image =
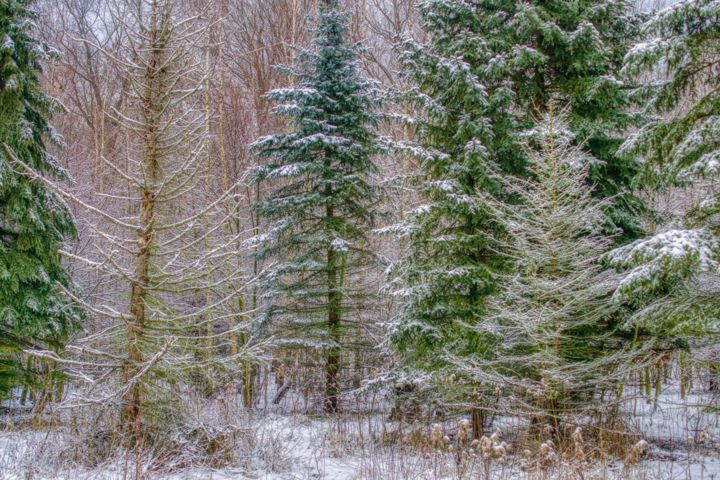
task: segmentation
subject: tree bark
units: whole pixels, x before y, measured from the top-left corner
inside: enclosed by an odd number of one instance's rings
[[[338,281],[338,264],[337,253],[334,248],[330,245],[327,255],[328,317],[328,329],[329,339],[332,345],[328,350],[326,356],[326,365],[325,369],[326,377],[325,403],[324,408],[326,413],[337,413],[339,409],[339,400],[340,384],[339,380],[340,362],[340,333],[341,311],[341,296]],[[328,206],[326,210],[326,216],[330,218],[334,217],[333,206]]]
[[[151,27],[148,36],[150,52],[146,66],[144,92],[142,107],[144,138],[144,152],[142,166],[146,180],[143,186],[140,219],[141,229],[138,233],[138,250],[135,257],[134,276],[131,289],[130,310],[131,318],[127,326],[127,362],[124,372],[124,382],[133,384],[123,397],[122,414],[122,426],[126,428],[137,443],[141,440],[142,428],[143,385],[139,378],[135,378],[141,371],[145,359],[142,349],[143,338],[146,334],[146,302],[150,280],[151,247],[154,237],[155,199],[154,191],[159,173],[158,158],[158,121],[163,109],[160,101],[162,81],[162,72],[158,69],[162,62],[162,27],[163,19],[158,11],[154,9],[150,23]]]

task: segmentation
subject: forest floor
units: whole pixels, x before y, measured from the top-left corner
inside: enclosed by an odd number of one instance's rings
[[[691,395],[684,399],[672,388],[663,393],[656,402],[632,401],[627,403],[628,427],[650,445],[639,463],[627,464],[621,459],[605,454],[603,460],[580,461],[560,455],[540,468],[541,462],[511,445],[509,454],[503,459],[484,463],[481,455],[468,454],[460,448],[429,448],[432,424],[401,425],[387,420],[387,415],[348,415],[332,418],[274,413],[249,417],[245,415],[223,415],[224,419],[233,418],[231,467],[214,468],[193,463],[191,452],[185,460],[163,458],[161,451],[143,455],[143,478],[157,480],[311,480],[441,480],[486,479],[488,466],[491,480],[720,480],[720,419],[716,409],[707,407],[718,400],[707,395]],[[117,451],[106,459],[96,462],[97,438],[84,438],[66,423],[61,426],[30,427],[12,420],[6,410],[5,428],[0,431],[0,480],[114,480],[135,478],[135,455]],[[459,423],[455,420],[441,424],[442,432],[452,438]],[[510,432],[513,419],[500,419],[495,423]]]

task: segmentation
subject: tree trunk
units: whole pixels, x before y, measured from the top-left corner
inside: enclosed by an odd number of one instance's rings
[[[480,439],[483,433],[485,421],[485,411],[476,407],[471,410],[472,438],[475,439]]]
[[[143,385],[138,376],[143,368],[144,358],[142,347],[143,340],[146,334],[146,303],[150,281],[151,246],[154,239],[155,195],[154,191],[159,173],[158,158],[158,125],[163,109],[160,101],[162,82],[162,73],[159,68],[163,63],[162,22],[157,11],[152,11],[151,29],[148,34],[151,51],[145,74],[145,89],[142,107],[144,137],[144,152],[142,165],[145,181],[142,190],[142,200],[137,244],[138,250],[135,258],[134,277],[131,290],[130,308],[131,318],[127,326],[128,355],[124,375],[124,382],[133,384],[123,397],[122,414],[122,426],[130,433],[136,444],[140,442],[142,434]]]
[[[252,364],[245,362],[242,367],[242,388],[243,406],[247,409],[252,409],[254,405],[254,393],[255,369]],[[248,342],[248,338],[247,334],[243,332],[240,340],[244,346]],[[233,344],[234,348],[237,354],[237,346]]]
[[[340,384],[339,380],[340,362],[340,333],[341,311],[341,294],[339,290],[337,253],[332,246],[328,249],[327,260],[328,312],[328,332],[330,341],[332,345],[328,350],[326,356],[326,365],[325,369],[326,377],[325,403],[324,407],[325,413],[337,413],[339,409],[339,400]],[[326,212],[327,218],[332,218],[334,214],[332,206],[328,206]]]
[[[720,391],[720,361],[716,359],[710,364],[709,387],[709,392],[716,392]]]
[[[141,347],[142,339],[145,333],[146,312],[145,303],[149,278],[150,250],[152,223],[154,204],[151,192],[146,189],[143,193],[143,201],[141,217],[142,225],[146,227],[140,234],[138,240],[139,251],[136,256],[135,263],[135,280],[132,285],[130,307],[132,320],[127,325],[128,354],[127,363],[124,374],[125,383],[135,382],[124,396],[122,420],[125,428],[137,432],[142,422],[141,413],[141,408],[143,396],[142,385],[139,379],[133,379],[139,374],[144,358]]]

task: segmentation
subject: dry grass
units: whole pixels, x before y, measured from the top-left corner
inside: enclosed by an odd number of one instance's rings
[[[569,426],[559,437],[548,431],[545,437],[530,436],[528,419],[496,416],[486,436],[474,440],[468,418],[447,416],[431,420],[391,421],[389,413],[357,413],[328,417],[276,412],[247,412],[237,394],[226,392],[210,399],[189,393],[174,407],[183,414],[160,416],[146,444],[127,451],[114,429],[115,422],[107,410],[98,408],[60,409],[53,405],[40,420],[6,416],[0,436],[0,480],[51,480],[210,479],[226,479],[430,480],[720,480],[720,419],[715,411],[706,407],[717,401],[715,396],[698,396],[681,399],[669,389],[654,402],[629,398],[620,415],[610,416],[599,424]]]

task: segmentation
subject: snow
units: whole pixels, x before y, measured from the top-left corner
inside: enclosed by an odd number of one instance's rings
[[[403,237],[411,234],[415,232],[417,228],[414,224],[410,223],[399,223],[375,229],[373,232],[382,235],[387,235],[394,234]]]
[[[298,139],[293,142],[293,146],[308,146],[316,144],[321,144],[327,146],[338,146],[350,144],[350,140],[344,137],[327,135],[323,133],[316,133]]]
[[[531,139],[540,142],[546,142],[550,140],[554,140],[562,145],[567,145],[573,142],[576,136],[570,129],[560,116],[549,113],[545,113],[542,120],[535,127],[521,132],[521,136],[526,139]]]
[[[647,283],[654,285],[663,274],[686,274],[690,272],[696,274],[706,272],[717,272],[720,268],[717,257],[717,253],[719,246],[712,232],[702,228],[696,229],[672,229],[658,234],[648,239],[641,239],[631,244],[617,249],[605,255],[611,266],[619,269],[626,268],[630,269],[622,281],[616,293],[616,298],[624,298],[628,295],[632,295],[641,285]]]
[[[648,133],[648,127],[646,126],[635,132],[630,133],[627,137],[625,141],[619,146],[618,153],[621,155],[626,155],[634,151],[643,142],[645,138]]]
[[[49,126],[49,135],[52,142],[59,146],[65,147],[64,138],[53,126]]]
[[[599,77],[604,83],[613,85],[618,87],[622,87],[625,86],[625,83],[617,78],[616,76],[612,75],[603,75]]]
[[[590,34],[594,40],[600,44],[602,36],[595,26],[595,25],[590,22],[586,20],[582,20],[579,24],[576,30],[570,33],[570,38],[574,40],[578,37]]]
[[[38,266],[38,277],[41,281],[45,283],[49,283],[51,281],[50,277],[42,266]]]
[[[288,165],[284,165],[271,171],[268,175],[268,179],[271,179],[283,177],[289,177],[296,176],[304,171],[307,167],[307,165],[299,164],[290,164]]]
[[[467,142],[464,147],[466,151],[476,153],[480,153],[484,154],[487,153],[487,149],[483,143],[480,140],[474,139]]]
[[[472,267],[457,267],[449,270],[443,270],[435,272],[444,276],[449,277],[464,277],[468,275],[472,272]]]
[[[166,480],[201,480],[214,479],[233,480],[256,479],[273,480],[338,479],[355,479],[360,468],[360,458],[344,453],[345,447],[336,451],[327,437],[333,437],[334,422],[310,419],[303,416],[270,415],[253,426],[255,449],[252,453],[237,451],[240,466],[212,470],[206,469],[191,469],[171,474],[153,474],[151,478]],[[49,468],[34,461],[41,459],[53,463],[60,458],[54,458],[52,462],[44,458],[49,450],[56,450],[59,441],[67,440],[49,432],[1,432],[0,437],[0,480],[23,480],[30,478],[37,480],[116,480],[124,478],[124,457],[97,468]],[[62,452],[53,451],[57,456],[62,457]]]
[[[19,122],[20,132],[20,136],[25,140],[30,140],[33,135],[33,130],[32,125],[28,120],[23,119]]]
[[[382,137],[378,139],[382,145],[389,149],[396,150],[398,153],[417,158],[422,161],[445,160],[450,156],[442,152],[425,149],[411,142],[399,141],[394,140],[387,137]]]
[[[167,474],[148,472],[153,480],[377,480],[384,479],[457,480],[454,452],[430,451],[424,454],[407,447],[403,452],[386,443],[398,426],[376,414],[357,419],[350,416],[334,420],[297,415],[270,414],[263,417],[254,418],[244,432],[253,436],[245,448],[238,449],[236,465],[220,469],[195,468]],[[678,478],[712,480],[720,480],[720,458],[708,448],[693,447],[688,450],[669,450],[662,446],[660,435],[684,435],[697,424],[687,424],[687,409],[692,409],[695,402],[708,400],[703,396],[688,397],[679,409],[671,407],[678,399],[678,390],[670,389],[658,399],[658,408],[641,408],[639,415],[643,420],[638,428],[646,428],[649,457],[635,466],[625,468],[621,461],[599,462],[581,467],[588,478],[669,480]],[[124,478],[124,456],[96,468],[70,467],[63,465],[48,466],[66,456],[59,445],[68,439],[51,432],[9,431],[0,433],[0,480],[118,480]],[[519,453],[508,457],[507,462],[491,462],[492,480],[527,480],[531,477],[523,469],[525,462]],[[578,466],[561,460],[547,471],[546,480],[573,478]],[[496,423],[500,430],[499,436],[511,443],[508,433],[517,423],[517,419],[499,418]],[[468,420],[459,420],[436,425],[440,433],[448,441],[457,425]],[[717,419],[707,415],[701,425],[717,428]],[[432,427],[424,427],[416,431],[423,435],[431,435]],[[407,425],[408,433],[414,428]]]
[[[350,244],[348,241],[340,238],[336,238],[332,240],[331,245],[332,250],[339,252],[347,252]]]
[[[718,198],[715,196],[708,196],[699,203],[698,208],[705,211],[716,210],[719,206],[718,202]]]
[[[450,192],[456,189],[457,185],[455,181],[447,180],[440,180],[434,181],[429,182],[428,187],[438,189],[445,192]]]
[[[31,310],[35,312],[39,312],[39,305],[36,299],[32,297],[30,297],[26,302],[26,306]]]
[[[675,147],[674,152],[676,159],[680,160],[702,148],[706,148],[709,146],[716,146],[720,139],[720,116],[714,115],[705,119],[689,132],[683,140]]]
[[[272,226],[267,233],[262,233],[249,238],[242,242],[242,246],[246,248],[253,248],[269,242],[275,239],[278,235],[288,228],[292,224],[288,221],[279,221]]]
[[[705,176],[717,175],[720,171],[720,151],[714,151],[703,155],[698,161],[697,164]]]
[[[3,50],[14,50],[15,46],[15,45],[13,41],[10,37],[10,36],[6,34],[3,36],[3,40],[0,45],[0,49]]]
[[[699,263],[703,269],[717,266],[714,259],[714,249],[718,248],[709,232],[704,229],[686,230],[673,229],[659,234],[648,240],[643,240],[634,244],[630,250],[630,255],[635,258],[642,259],[653,259],[666,256],[678,259],[694,253],[699,254]]]
[[[495,67],[501,68],[505,68],[506,55],[503,53],[499,54],[497,54],[492,57],[487,63],[487,69],[489,70]]]
[[[658,38],[654,38],[647,41],[642,41],[636,44],[630,49],[626,55],[625,60],[627,64],[629,59],[636,56],[645,55],[655,52],[655,51],[664,49],[669,44],[665,40]]]
[[[299,96],[311,98],[319,96],[319,93],[317,89],[308,87],[295,87],[293,88],[280,88],[272,90],[268,95],[274,97],[278,97],[283,98],[290,97],[290,98]]]

